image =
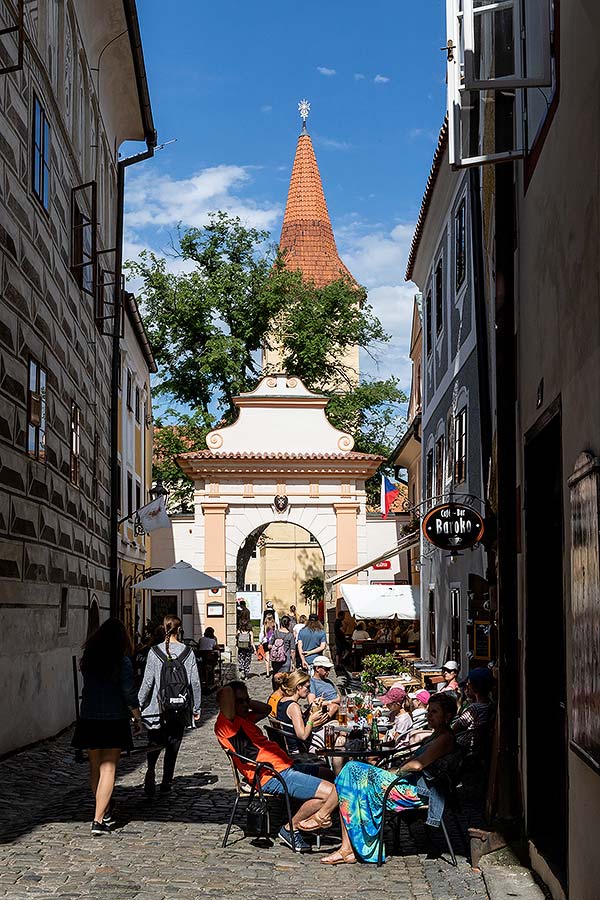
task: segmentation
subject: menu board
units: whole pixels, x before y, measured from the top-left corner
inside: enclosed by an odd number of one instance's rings
[[[489,621],[474,621],[473,650],[474,659],[489,661],[491,657],[491,644],[490,640],[491,624]]]

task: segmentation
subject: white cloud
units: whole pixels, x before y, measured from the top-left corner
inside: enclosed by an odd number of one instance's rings
[[[352,145],[348,142],[334,139],[319,135],[315,135],[315,139],[318,144],[328,149],[341,150],[346,150],[350,149]]]
[[[355,73],[354,76],[354,80],[356,81],[363,80],[365,79],[365,75],[361,73]]]
[[[336,76],[336,70],[334,69],[321,66],[317,66],[317,71],[322,75],[327,77]]]
[[[411,371],[409,349],[414,295],[417,290],[414,284],[404,282],[404,274],[414,228],[413,223],[400,223],[389,232],[379,227],[365,232],[365,225],[355,218],[348,224],[336,229],[341,256],[355,278],[367,288],[369,301],[380,319],[384,328],[391,336],[390,342],[377,349],[375,360],[363,352],[361,362],[362,372],[382,379],[392,374],[399,378],[402,389],[409,390]]]
[[[391,80],[390,77],[379,74],[377,74],[374,79],[374,83],[378,84],[382,84],[387,83]]]
[[[266,114],[271,112],[273,108],[271,105],[266,104],[261,106],[260,110],[261,112]]]
[[[280,214],[280,205],[259,204],[239,196],[238,192],[251,180],[247,166],[221,165],[202,170],[188,178],[173,179],[170,175],[158,175],[147,173],[132,176],[128,182],[126,196],[126,226],[136,232],[144,228],[170,228],[180,222],[189,226],[200,226],[206,222],[210,212],[222,210],[239,217],[245,224],[260,228],[271,228]]]

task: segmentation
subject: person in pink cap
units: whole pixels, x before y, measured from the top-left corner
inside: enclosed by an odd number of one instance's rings
[[[393,717],[393,726],[388,736],[395,739],[399,745],[407,743],[409,735],[413,725],[412,718],[407,707],[410,703],[406,692],[403,687],[393,686],[382,696],[379,699],[386,707],[389,711],[391,720]]]
[[[409,697],[412,701],[412,708],[411,712],[413,721],[413,730],[427,728],[427,708],[430,698],[430,694],[427,690],[423,689],[413,693],[409,693]]]

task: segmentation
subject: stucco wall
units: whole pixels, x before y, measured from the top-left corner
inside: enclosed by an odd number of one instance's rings
[[[519,211],[518,300],[517,320],[520,379],[520,432],[523,436],[557,397],[561,398],[564,507],[567,696],[570,717],[571,678],[570,555],[570,500],[567,481],[578,455],[585,450],[600,454],[600,310],[598,295],[600,279],[599,232],[600,120],[596,112],[600,106],[597,45],[600,32],[599,5],[588,0],[561,2],[560,43],[560,102],[525,195],[522,180]],[[600,882],[600,856],[597,852],[600,811],[600,776],[569,752],[569,896],[574,900],[595,900]],[[536,409],[537,387],[544,378],[544,401]],[[522,441],[518,459],[522,466]]]

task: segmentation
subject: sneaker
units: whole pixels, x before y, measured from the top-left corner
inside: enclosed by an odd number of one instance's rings
[[[278,834],[279,837],[288,847],[296,852],[303,853],[311,852],[312,849],[310,844],[306,841],[298,831],[294,830],[294,843],[292,843],[290,832],[284,825],[280,830]]]
[[[144,790],[145,794],[149,797],[153,797],[156,791],[155,776],[154,772],[150,771],[147,771],[145,776],[144,783]]]
[[[172,783],[170,782],[164,782],[160,784],[160,788],[159,789],[161,794],[167,793],[171,791],[172,787]]]
[[[112,813],[108,812],[103,816],[102,820],[102,824],[108,826],[110,829],[116,825],[116,820]]]
[[[91,827],[91,832],[92,836],[100,836],[107,835],[111,833],[110,827],[103,822],[105,821],[99,822],[94,820]]]

